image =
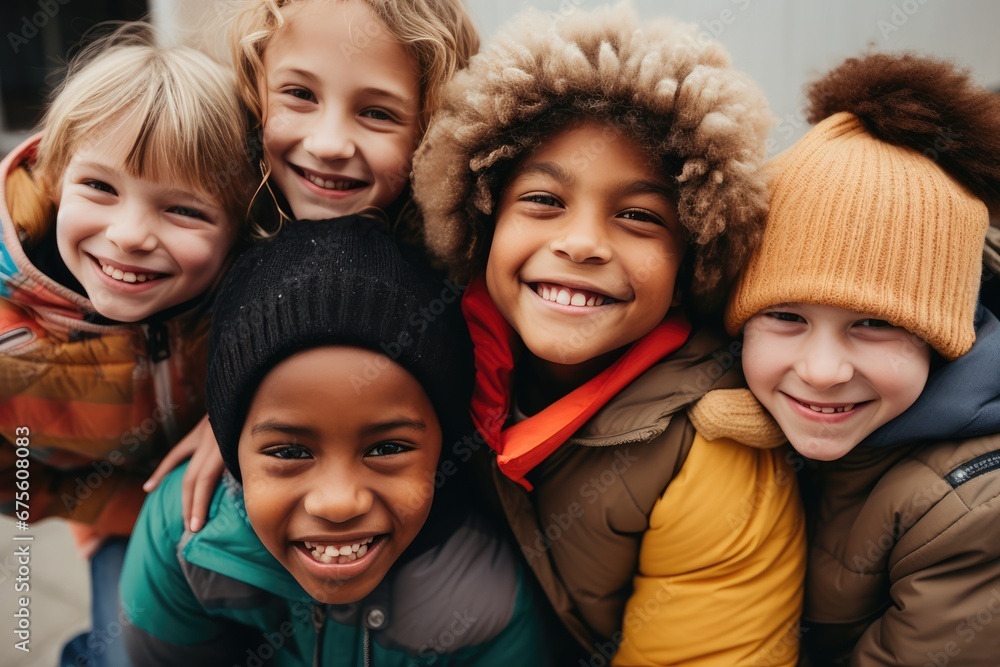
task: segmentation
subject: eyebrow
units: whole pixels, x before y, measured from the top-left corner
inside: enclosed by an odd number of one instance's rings
[[[373,436],[400,428],[411,428],[423,432],[427,430],[426,424],[421,421],[402,417],[366,426],[360,431],[363,436]],[[314,437],[316,432],[309,428],[289,424],[269,419],[254,425],[251,430],[251,436],[263,432],[276,431],[302,437]]]
[[[367,95],[378,97],[386,97],[394,100],[401,104],[410,104],[412,99],[381,88],[368,87],[362,90],[361,93]]]
[[[311,429],[304,427],[292,425],[269,419],[254,425],[251,430],[251,436],[263,432],[275,431],[303,437],[315,436],[315,432]]]
[[[642,179],[623,184],[619,189],[619,193],[624,196],[639,194],[651,194],[660,196],[673,203],[676,198],[676,194],[667,185],[653,180]]]
[[[401,417],[376,424],[370,425],[361,430],[362,435],[371,436],[392,431],[399,428],[408,428],[417,430],[423,432],[427,430],[426,424],[422,421]]]
[[[207,209],[222,210],[221,204],[216,201],[208,199],[194,191],[172,188],[164,188],[159,195],[169,198],[183,198],[195,203],[199,207]],[[120,167],[112,167],[102,163],[91,161],[80,161],[71,163],[72,167],[86,171],[88,170],[101,172],[109,176],[118,176],[120,172],[125,171]],[[142,179],[162,187],[154,180],[147,178]]]
[[[556,163],[548,162],[536,162],[523,167],[516,176],[515,179],[534,174],[539,174],[550,177],[564,185],[572,185],[575,181],[572,175]]]
[[[292,67],[281,67],[274,72],[272,76],[276,76],[282,74],[293,74],[308,79],[313,82],[317,81],[317,76],[308,71]]]

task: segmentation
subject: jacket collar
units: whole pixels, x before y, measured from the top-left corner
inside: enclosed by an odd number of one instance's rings
[[[528,419],[506,428],[505,424],[510,413],[515,350],[522,343],[494,305],[483,280],[476,280],[466,289],[462,305],[475,349],[476,382],[472,402],[472,416],[474,424],[497,454],[498,467],[508,477],[530,490],[531,486],[525,476],[568,440],[612,399],[627,388],[653,365],[682,346],[690,334],[691,326],[682,316],[669,317],[629,348],[623,356],[594,378]]]
[[[888,447],[905,444],[920,440],[963,439],[1000,432],[1000,384],[997,380],[997,368],[1000,363],[1000,322],[994,314],[980,304],[977,308],[975,319],[976,342],[968,353],[957,359],[945,364],[932,373],[916,402],[900,415],[869,435],[862,444],[868,447]]]

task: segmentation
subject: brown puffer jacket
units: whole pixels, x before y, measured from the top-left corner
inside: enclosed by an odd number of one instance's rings
[[[882,665],[996,667],[1000,659],[1000,434],[964,440],[890,449],[859,448],[838,461],[816,464],[803,482],[804,490],[820,497],[810,514],[813,521],[803,632],[804,665],[871,667]]]

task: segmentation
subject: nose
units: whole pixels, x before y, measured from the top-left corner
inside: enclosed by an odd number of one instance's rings
[[[575,263],[586,263],[601,264],[610,260],[612,253],[605,227],[605,220],[594,211],[581,210],[565,216],[560,232],[553,240],[550,247],[554,254]]]
[[[824,390],[849,381],[854,377],[855,369],[848,350],[843,343],[836,340],[831,336],[813,332],[808,338],[806,343],[798,353],[799,357],[794,369],[800,378],[814,388]]]
[[[328,161],[347,159],[353,157],[357,150],[353,133],[354,127],[353,116],[344,111],[332,109],[326,113],[317,115],[314,121],[303,139],[303,147],[306,151],[319,160]]]
[[[333,523],[344,523],[364,515],[372,509],[374,502],[374,495],[356,474],[317,474],[311,481],[312,486],[307,492],[304,499],[304,509],[310,515]]]
[[[105,232],[106,238],[114,244],[124,253],[149,252],[157,247],[158,242],[155,232],[156,220],[158,212],[133,208],[125,208],[111,214],[111,219]]]

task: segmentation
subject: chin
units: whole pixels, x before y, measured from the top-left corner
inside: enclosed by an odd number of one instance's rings
[[[807,458],[817,461],[826,462],[837,460],[846,455],[857,446],[858,442],[848,443],[840,442],[832,443],[807,439],[800,443],[790,439],[791,444],[796,451]]]

